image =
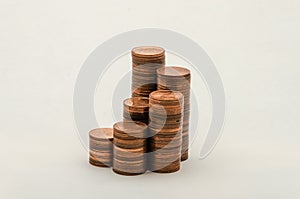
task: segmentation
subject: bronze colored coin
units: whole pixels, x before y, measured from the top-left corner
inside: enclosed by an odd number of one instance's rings
[[[117,174],[127,176],[132,176],[141,175],[146,172],[138,173],[131,173],[120,171],[116,169],[113,169],[113,171]]]
[[[174,154],[176,152],[172,151],[171,150],[172,149],[176,147],[179,151],[179,155],[180,153],[181,145],[181,141],[171,141],[168,143],[154,143],[154,140],[153,142],[149,142],[151,143],[149,144],[152,152],[162,149],[170,149],[170,153],[170,154]]]
[[[89,132],[90,139],[101,140],[108,140],[112,141],[113,139],[113,129],[111,128],[96,128],[98,129],[94,129]]]
[[[156,89],[155,85],[151,84],[141,85],[143,86],[139,85],[136,85],[132,84],[132,93],[134,93],[144,95],[146,94],[146,97],[149,97],[149,94],[154,91],[156,90]],[[143,97],[142,95],[141,97]]]
[[[162,84],[162,85],[169,86],[184,86],[183,88],[190,86],[191,81],[191,77],[190,75],[186,76],[164,76],[160,74],[157,73],[157,77]],[[158,72],[158,70],[165,69],[162,67],[160,68],[158,68],[156,72]]]
[[[181,161],[184,161],[188,159],[189,155],[189,153],[187,149],[182,155],[181,157]]]
[[[148,57],[152,58],[150,57],[159,57],[164,55],[165,51],[163,48],[155,46],[139,46],[141,47],[137,47],[133,48],[131,52],[133,56],[137,57],[141,57],[143,58]]]
[[[135,97],[148,97],[151,92],[151,90],[148,94],[146,93],[142,93],[132,92],[132,95],[130,96]]]
[[[182,113],[174,115],[157,114],[156,112],[151,112],[151,114],[149,114],[149,119],[155,121],[170,123],[174,123],[183,122],[183,117],[184,115]]]
[[[161,125],[163,124],[156,124],[153,122],[151,122],[151,127],[157,129],[165,130],[177,128],[181,127],[181,125],[173,124],[174,125],[166,124]]]
[[[165,106],[158,104],[152,104],[150,103],[149,111],[149,115],[157,115],[159,117],[164,118],[168,116],[182,114],[183,110],[183,107],[179,106]]]
[[[123,116],[123,121],[138,121],[142,122],[146,124],[148,124],[149,121],[148,114],[126,114],[124,111]]]
[[[146,150],[145,147],[142,147],[134,149],[126,149],[116,146],[114,148],[114,158],[121,160],[128,161],[144,161],[145,159],[145,154]]]
[[[107,151],[112,150],[113,141],[108,140],[104,141],[90,139],[89,142],[89,148],[93,150],[103,151]]]
[[[91,150],[89,152],[90,156],[92,156],[102,158],[111,157],[112,155],[112,150],[103,151]]]
[[[159,165],[159,168],[163,168],[168,165],[175,161],[178,161],[179,158],[179,161],[181,157],[180,154],[181,153],[177,154],[176,154],[172,156],[167,156],[167,159],[164,154],[164,157],[158,157],[155,155],[153,156],[152,160],[149,165],[152,165],[152,169],[153,167],[154,166],[158,167]],[[155,154],[155,152],[153,153]]]
[[[135,85],[139,86],[150,85],[156,85],[157,87],[157,81],[156,77],[150,76],[152,77],[148,77],[138,76],[136,75],[132,77],[132,84]]]
[[[165,90],[178,91],[182,93],[183,94],[189,94],[190,92],[190,86],[183,85],[184,83],[179,86],[172,85],[168,84],[162,84],[162,83],[158,77],[157,79],[157,86],[158,90]]]
[[[159,65],[162,66],[157,68],[165,67],[165,58],[164,56],[156,58],[139,58],[132,56],[132,67],[139,66],[150,67],[154,66],[152,67],[157,67],[157,65]]]
[[[149,86],[153,85],[157,86],[157,78],[154,76],[141,76],[136,75],[132,76],[132,86],[139,86],[144,87],[148,85]]]
[[[122,151],[125,155],[125,152],[127,155],[127,152],[129,157],[132,153],[133,155],[136,154],[142,154],[146,152],[146,145],[143,145],[143,146],[136,148],[138,147],[134,148],[126,148],[120,147],[116,145],[114,145],[114,150]]]
[[[146,172],[146,166],[145,161],[125,161],[119,160],[114,158],[113,163],[113,170],[116,171],[120,171],[120,172],[132,175],[138,175]]]
[[[147,96],[145,97],[148,97],[150,93],[154,91],[154,89],[156,90],[155,86],[153,85],[154,86],[150,85],[146,85],[142,87],[141,86],[137,88],[133,87],[132,88],[132,93],[134,93],[142,95],[146,94]]]
[[[142,154],[136,157],[127,157],[121,156],[117,154],[113,157],[116,159],[121,161],[125,161],[129,162],[134,161],[141,161],[145,162],[146,165],[146,159],[145,154]]]
[[[156,136],[152,136],[154,137],[151,137],[150,144],[151,148],[155,150],[150,150],[153,151],[154,151],[158,149],[165,148],[173,148],[178,147],[180,150],[182,142],[181,136],[179,136],[172,138],[164,138]]]
[[[145,76],[146,75],[151,76],[155,75],[156,78],[157,76],[157,71],[156,73],[157,69],[164,67],[163,66],[163,65],[159,63],[152,63],[138,64],[134,64],[133,62],[132,69],[132,74],[137,74],[141,76]]]
[[[148,57],[142,56],[144,57],[140,57],[133,55],[132,56],[132,62],[135,63],[145,62],[145,61],[149,62],[153,61],[154,62],[165,62],[165,55],[159,56]]]
[[[132,140],[128,140],[120,139],[116,137],[115,136],[113,143],[114,141],[114,145],[119,147],[129,149],[133,149],[142,147],[146,146],[146,139],[142,138],[137,138]]]
[[[179,80],[173,79],[175,80],[170,81],[166,81],[164,80],[159,76],[157,76],[157,83],[162,89],[180,91],[182,92],[190,90],[191,86],[191,81],[184,78],[183,78]]]
[[[152,143],[151,142],[152,147],[153,147],[155,152],[153,153],[157,159],[158,158],[165,159],[170,158],[174,158],[174,156],[180,158],[181,151],[181,147],[180,146],[178,147],[179,146],[173,147],[167,147],[161,148],[158,150],[156,150],[155,145]]]
[[[150,94],[150,102],[151,100],[162,101],[168,101],[166,102],[175,101],[183,101],[183,95],[179,92],[175,91],[163,90],[157,90],[159,91],[155,91]]]
[[[157,105],[168,106],[172,106],[183,107],[184,105],[184,101],[182,97],[182,99],[174,100],[166,101],[168,100],[158,100],[150,98],[149,101],[149,106],[152,105]],[[171,92],[173,92],[172,90]]]
[[[131,121],[133,122],[125,121],[127,122],[122,121],[124,122],[119,122],[114,124],[113,129],[114,127],[114,137],[116,137],[122,139],[129,139],[144,138],[146,137],[147,129],[147,125],[141,122],[137,121]]]
[[[148,122],[148,119],[140,118],[128,118],[124,117],[123,120],[124,122],[137,121],[144,122],[142,123],[148,124],[149,120]]]
[[[177,160],[169,164],[163,168],[160,167],[162,166],[158,166],[154,164],[152,166],[153,172],[160,173],[172,173],[176,172],[180,170],[180,160]]]
[[[139,119],[137,118],[147,119],[149,118],[149,114],[148,110],[147,112],[139,112],[138,110],[136,111],[130,111],[130,112],[126,110],[123,110],[123,116],[124,118],[128,118],[128,119],[132,118]]]
[[[123,102],[124,108],[125,108],[130,111],[139,112],[144,112],[149,110],[149,98],[141,97],[136,97],[132,98],[129,98],[124,100]]]
[[[182,153],[181,157],[181,161],[184,161],[188,159],[188,155],[189,141],[189,134],[188,129],[184,129],[183,133],[182,134],[182,142],[181,155]]]
[[[103,163],[97,160],[92,157],[89,157],[89,163],[94,166],[101,167],[110,167],[112,164],[111,163],[107,164],[108,163]]]
[[[149,129],[149,134],[154,135],[158,134],[167,136],[168,135],[172,136],[171,135],[181,134],[182,130],[181,127],[169,129],[157,129],[150,125],[152,124],[150,122]]]
[[[157,74],[162,76],[173,77],[183,77],[190,76],[190,70],[186,68],[175,66],[171,66],[167,67],[161,68],[157,70]]]

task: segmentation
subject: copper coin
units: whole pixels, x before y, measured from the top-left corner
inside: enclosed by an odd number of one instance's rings
[[[124,100],[123,102],[124,108],[128,110],[129,111],[140,112],[144,112],[149,110],[149,98],[141,97],[136,97],[132,98],[129,98]]]
[[[183,77],[190,76],[190,70],[186,68],[175,66],[169,66],[167,67],[161,68],[157,70],[157,74],[162,76],[173,77]]]
[[[164,90],[158,90],[160,91],[155,91],[151,93],[150,97],[150,101],[152,98],[153,100],[162,101],[179,101],[183,100],[183,96],[180,92]]]
[[[100,140],[108,140],[112,141],[113,137],[113,129],[111,128],[96,128],[98,129],[94,129],[89,132],[89,135],[91,139]]]
[[[114,129],[114,137],[117,137],[121,139],[129,139],[144,138],[146,137],[147,129],[147,125],[143,123],[138,121],[134,121],[130,122],[129,121],[127,122],[119,122],[115,123],[113,127]]]
[[[145,58],[143,57],[159,57],[164,55],[165,51],[163,48],[156,46],[141,46],[133,48],[131,52],[133,56]]]

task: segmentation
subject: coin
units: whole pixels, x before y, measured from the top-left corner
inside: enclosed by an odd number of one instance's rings
[[[140,47],[136,47],[132,49],[132,55],[138,57],[152,57],[150,58],[164,56],[165,50],[163,48],[155,46],[138,46]]]
[[[89,161],[91,165],[102,167],[110,167],[112,164],[113,136],[113,130],[110,128],[96,128],[98,129],[94,129],[89,132]]]
[[[179,92],[175,92],[168,90],[159,90],[151,93],[149,97],[149,135],[153,136],[149,138],[149,142],[150,150],[152,154],[149,162],[151,170],[158,173],[169,173],[178,171],[180,168],[180,162],[182,139],[182,130],[183,108],[184,105],[183,100],[183,95]]]
[[[163,48],[154,46],[139,46],[141,47],[136,47],[132,49],[131,53],[132,57],[132,84],[131,88],[132,93],[132,97],[148,97],[151,92],[157,90],[157,69],[164,67],[165,63],[165,51]]]
[[[141,122],[137,121],[124,121],[122,122],[118,122],[113,125],[114,144],[113,149],[113,155],[114,153],[113,162],[113,171],[118,174],[125,175],[138,175],[146,172],[147,167],[146,162],[145,154],[147,151],[147,143],[146,139],[147,131],[147,125]],[[132,107],[135,105],[137,109],[143,109],[147,107],[147,99],[141,98],[130,98],[125,100],[124,101],[124,107],[129,110],[130,109],[136,110]]]
[[[166,67],[157,69],[157,80],[158,90],[166,90],[177,91],[183,94],[184,98],[183,117],[183,127],[182,127],[185,134],[188,134],[189,128],[190,103],[190,92],[191,74],[189,69],[183,67],[173,66],[169,66],[171,67]],[[188,157],[188,139],[184,138],[182,138],[184,147],[182,147],[182,155],[181,160],[183,161],[187,159]]]

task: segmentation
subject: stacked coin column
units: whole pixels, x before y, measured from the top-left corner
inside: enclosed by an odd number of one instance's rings
[[[181,148],[182,140],[182,129],[183,107],[183,96],[180,92],[166,91],[155,91],[150,94],[149,103],[149,132],[152,137],[150,137],[151,154],[150,167],[153,172],[164,173],[170,173],[178,171],[180,168]]]
[[[135,122],[119,122],[113,125],[113,134],[114,138],[113,143],[114,143],[113,150],[113,171],[119,174],[124,175],[137,175],[145,173],[146,169],[145,152],[146,154],[146,141],[145,137],[146,135],[147,125],[141,122]]]
[[[123,102],[123,120],[126,121],[138,121],[148,124],[149,110],[149,99],[145,97],[134,97],[126,99]]]
[[[123,121],[138,121],[148,124],[149,114],[149,98],[145,97],[133,97],[131,98],[125,99],[123,102]],[[147,152],[149,152],[149,141],[147,137]],[[146,154],[146,160],[148,161],[149,158],[148,158]],[[148,136],[148,128],[147,131],[146,135]]]
[[[139,47],[133,48],[131,52],[132,56],[132,97],[148,97],[151,92],[157,90],[157,75],[156,70],[165,66],[165,51],[162,47],[148,46]]]
[[[109,167],[112,165],[113,147],[113,129],[109,128],[98,128],[89,132],[89,149],[90,147],[89,156],[89,161],[91,165],[102,167]]]
[[[182,143],[182,152],[181,160],[183,161],[188,159],[189,134],[189,129],[190,107],[190,87],[191,77],[190,70],[187,69],[182,67],[165,67],[157,70],[157,76],[158,90],[170,90],[177,91],[181,92],[184,96],[184,111],[183,122]]]

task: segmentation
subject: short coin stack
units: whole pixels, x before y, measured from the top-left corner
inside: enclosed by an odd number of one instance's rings
[[[148,124],[149,108],[149,99],[145,97],[134,97],[126,99],[123,102],[123,115],[124,121],[138,121]]]
[[[146,162],[145,158],[146,148],[146,138],[145,140],[146,135],[147,125],[141,122],[127,121],[129,122],[119,122],[113,125],[113,134],[114,138],[113,143],[114,143],[113,150],[113,171],[119,174],[124,175],[137,175],[142,174],[146,172]]]
[[[111,128],[96,128],[98,129],[91,130],[89,133],[89,149],[90,147],[89,156],[89,161],[91,165],[102,167],[109,167],[112,165],[113,147],[113,129]]]
[[[179,92],[167,91],[164,90],[160,91],[155,91],[150,94],[149,99],[149,132],[152,137],[150,137],[151,154],[150,167],[153,172],[164,173],[170,173],[178,171],[180,167],[181,150],[182,138],[181,131],[182,133],[183,101],[183,95]]]
[[[182,93],[184,97],[184,114],[183,119],[182,140],[182,152],[181,160],[183,161],[187,159],[188,159],[189,131],[190,106],[190,85],[191,79],[190,70],[186,69],[187,68],[173,66],[171,67],[167,67],[161,68],[157,70],[157,75],[158,90],[167,90],[178,91]]]
[[[151,92],[157,90],[157,75],[156,70],[165,66],[165,51],[162,47],[148,46],[139,47],[133,48],[131,52],[132,56],[132,97],[148,97]]]

